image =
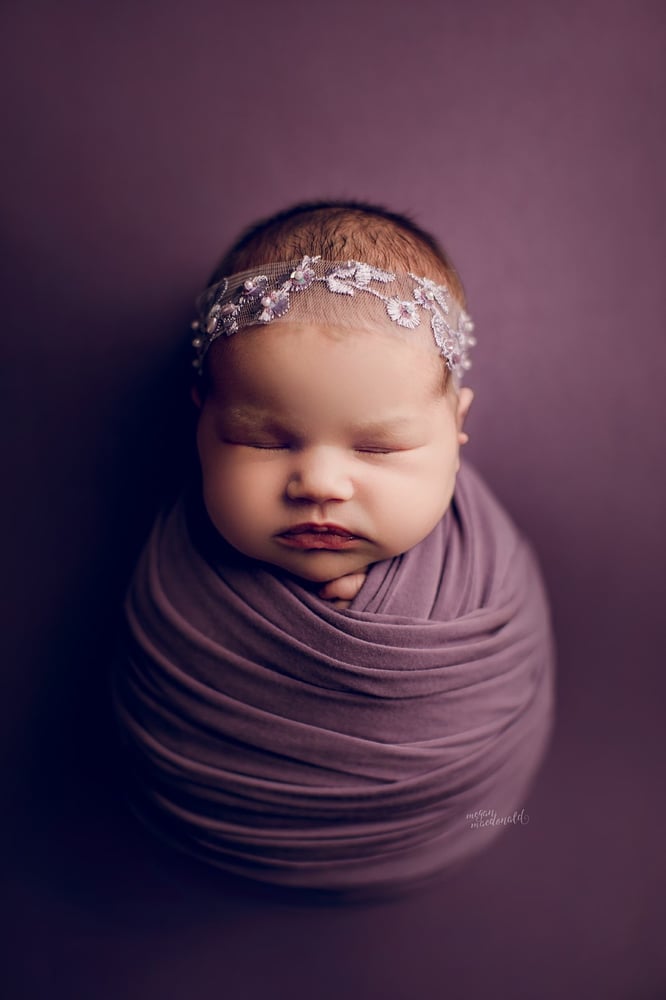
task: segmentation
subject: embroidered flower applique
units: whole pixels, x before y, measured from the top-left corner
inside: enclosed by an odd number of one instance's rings
[[[263,295],[268,286],[268,277],[265,275],[257,275],[253,277],[245,280],[242,287],[242,293],[241,297],[245,299],[253,299],[258,298]]]
[[[466,351],[477,342],[472,336],[473,324],[468,314],[455,303],[448,288],[429,279],[410,273],[406,277],[412,280],[412,300],[388,294],[390,284],[397,281],[397,275],[364,262],[349,260],[342,264],[322,262],[319,256],[306,256],[296,266],[272,279],[266,274],[256,273],[245,279],[232,295],[228,296],[229,280],[225,278],[209,289],[199,301],[200,319],[191,325],[196,332],[193,342],[197,355],[193,363],[200,370],[209,345],[222,333],[229,336],[252,324],[267,324],[285,315],[290,307],[292,294],[299,294],[317,285],[335,294],[352,297],[360,293],[372,296],[382,302],[391,321],[404,328],[415,329],[420,325],[423,313],[428,315],[435,342],[453,373],[460,375],[471,366]],[[404,296],[405,290],[403,277],[400,290]]]
[[[448,302],[449,294],[448,289],[444,286],[438,285],[430,279],[422,278],[410,273],[410,277],[418,283],[413,291],[415,301],[424,308],[432,310],[436,304],[446,315],[449,311],[449,306]]]
[[[294,291],[302,291],[310,287],[316,279],[316,273],[311,264],[319,259],[319,257],[312,258],[306,255],[297,268],[292,271],[289,278],[290,289]]]
[[[394,281],[396,276],[390,272],[384,271],[365,263],[350,260],[344,265],[336,267],[326,275],[325,280],[330,291],[343,294],[354,295],[356,290],[369,292],[379,298],[384,298],[378,291],[370,287],[370,281],[376,281],[382,283]]]
[[[386,301],[386,307],[389,317],[400,326],[412,329],[414,329],[420,325],[420,318],[417,307],[413,302],[399,300],[395,298],[391,298]]]
[[[261,300],[262,310],[257,317],[257,320],[262,323],[267,323],[282,316],[288,311],[290,304],[288,289],[280,288],[264,296]]]

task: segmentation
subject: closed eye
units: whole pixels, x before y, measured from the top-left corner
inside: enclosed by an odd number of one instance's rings
[[[397,443],[391,444],[360,444],[354,447],[354,451],[359,454],[366,455],[374,455],[378,456],[399,454],[411,451],[419,445],[405,442]]]
[[[396,451],[403,450],[398,448],[378,447],[366,446],[368,447],[358,447],[354,449],[357,452],[363,454],[371,454],[382,455],[394,453]]]
[[[264,442],[258,441],[238,440],[237,438],[225,437],[224,442],[231,445],[261,450],[287,450],[290,446],[289,444],[277,441],[268,441]]]
[[[244,446],[260,450],[274,451],[289,450],[290,445],[285,443],[271,442],[247,442]]]

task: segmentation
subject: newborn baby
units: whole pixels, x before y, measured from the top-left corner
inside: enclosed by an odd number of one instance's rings
[[[472,392],[461,386],[473,340],[460,279],[437,242],[407,218],[358,202],[300,205],[250,228],[227,254],[201,298],[194,340],[200,474],[158,518],[127,595],[127,650],[115,677],[116,708],[132,769],[134,809],[161,837],[215,865],[261,881],[317,889],[352,890],[410,885],[478,851],[503,826],[472,823],[481,809],[506,819],[518,810],[542,757],[552,725],[552,644],[546,599],[532,551],[475,472],[459,462]]]

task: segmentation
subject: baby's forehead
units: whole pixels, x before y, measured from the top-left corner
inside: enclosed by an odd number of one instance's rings
[[[446,392],[451,380],[447,365],[425,332],[392,330],[384,328],[298,322],[290,319],[263,327],[249,328],[229,338],[222,338],[212,346],[208,360],[211,381],[222,397],[252,401],[260,406],[266,405],[274,388],[292,386],[300,392],[308,392],[314,383],[324,391],[330,388],[344,393],[345,384],[364,385],[370,398],[385,386],[399,397],[404,395],[408,385],[411,398],[428,402]]]

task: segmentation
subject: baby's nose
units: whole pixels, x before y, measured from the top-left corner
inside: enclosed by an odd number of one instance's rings
[[[351,499],[354,489],[347,462],[337,449],[324,447],[302,452],[292,472],[287,485],[286,492],[288,499],[321,503],[329,501],[342,501]]]

